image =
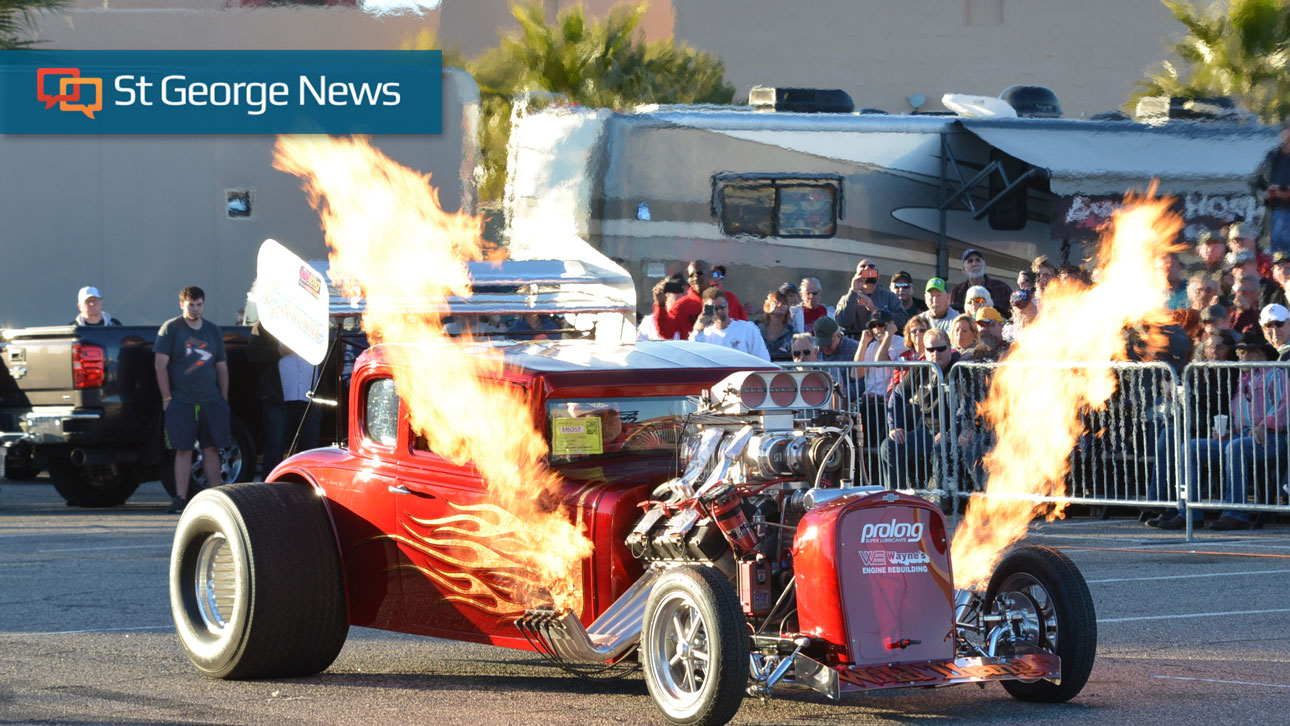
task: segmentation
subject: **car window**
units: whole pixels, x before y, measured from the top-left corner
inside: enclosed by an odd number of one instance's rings
[[[392,445],[397,444],[399,400],[392,378],[374,380],[368,387],[365,406],[364,428],[366,437],[373,442],[384,445]]]

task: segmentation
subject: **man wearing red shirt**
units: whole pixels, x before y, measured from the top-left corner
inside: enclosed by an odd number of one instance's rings
[[[726,299],[729,304],[729,318],[736,320],[748,320],[746,312],[736,295],[732,291],[725,289],[723,283],[727,269],[722,265],[714,265],[710,276],[711,280],[710,286],[719,288],[724,292]]]
[[[654,317],[661,340],[669,340],[679,333],[680,339],[688,339],[690,333],[703,308],[701,294],[709,285],[709,269],[707,263],[701,260],[694,260],[687,265],[687,278],[689,286],[684,295],[678,296],[669,307],[662,293],[656,293],[653,308]]]

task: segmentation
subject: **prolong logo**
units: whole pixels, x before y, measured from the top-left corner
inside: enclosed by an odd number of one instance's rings
[[[72,67],[51,68],[44,67],[37,70],[37,99],[45,104],[46,111],[58,103],[60,111],[81,112],[91,119],[95,118],[94,113],[103,109],[103,83],[100,77],[82,77],[80,69]],[[81,95],[84,86],[90,86],[93,96],[93,101],[88,103],[82,102]],[[48,92],[48,84],[55,82],[48,78],[52,75],[57,77],[58,91],[55,95]]]
[[[923,523],[919,522],[911,523],[899,522],[894,517],[891,522],[879,523],[867,523],[863,526],[860,539],[861,543],[874,542],[915,542],[922,538],[923,530]]]

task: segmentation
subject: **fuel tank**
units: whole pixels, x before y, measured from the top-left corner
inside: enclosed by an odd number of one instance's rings
[[[836,664],[867,665],[953,659],[955,655],[953,583],[944,516],[938,508],[924,499],[888,492],[842,498],[808,511],[800,522],[792,549],[800,632],[826,642],[829,656]]]

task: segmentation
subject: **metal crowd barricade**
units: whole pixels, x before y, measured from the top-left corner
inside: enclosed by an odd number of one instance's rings
[[[1290,432],[1290,362],[1244,363],[1218,362],[1195,362],[1186,367],[1183,378],[1180,426],[1176,441],[1181,447],[1179,474],[1172,484],[1188,510],[1219,510],[1236,513],[1290,513],[1290,490],[1286,490],[1290,468],[1287,464],[1287,436]],[[1189,541],[1192,537],[1195,512],[1187,512],[1186,531]]]
[[[890,489],[932,498],[952,506],[946,485],[952,455],[949,428],[950,411],[947,402],[948,391],[939,367],[928,361],[841,362],[783,362],[785,369],[817,369],[827,371],[839,385],[840,407],[858,415],[862,425],[854,437],[857,448],[857,484],[877,484]],[[893,436],[888,422],[890,409],[901,432]],[[888,395],[889,380],[898,376],[902,384]],[[926,400],[927,407],[920,406]]]
[[[1059,370],[1072,370],[1096,366],[1110,369],[1116,377],[1116,391],[1102,408],[1080,411],[1083,430],[1071,455],[1064,496],[1034,497],[1035,501],[1057,501],[1098,506],[1128,505],[1157,508],[1176,507],[1178,502],[1172,488],[1163,485],[1169,474],[1178,472],[1177,447],[1161,444],[1175,434],[1179,408],[1176,401],[1177,383],[1173,369],[1164,363],[1063,363],[1041,364],[959,362],[949,371],[950,434],[953,443],[947,488],[961,499],[986,495],[987,474],[981,460],[994,446],[994,432],[986,424],[979,409],[998,370],[1010,365],[1050,365]],[[1008,413],[1025,417],[1025,410]]]

